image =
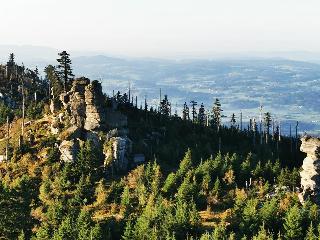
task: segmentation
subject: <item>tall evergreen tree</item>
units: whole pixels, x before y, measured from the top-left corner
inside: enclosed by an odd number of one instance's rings
[[[270,129],[272,121],[271,115],[270,112],[266,112],[264,116],[264,123],[266,135],[266,143],[268,143],[268,139],[270,134]]]
[[[185,101],[183,108],[183,110],[182,115],[183,113],[182,118],[184,120],[190,120],[189,109],[189,108],[186,102]]]
[[[231,120],[230,121],[232,129],[233,128],[237,127],[236,126],[236,118],[234,112],[231,116]]]
[[[221,108],[221,104],[218,98],[217,97],[214,103],[214,105],[212,109],[213,118],[212,121],[212,125],[219,131],[221,123],[222,112],[223,110]]]
[[[60,79],[63,83],[63,88],[65,92],[69,90],[70,87],[74,76],[72,72],[71,61],[70,56],[66,51],[62,51],[64,52],[59,53],[60,58],[57,59],[58,63],[59,63],[57,67],[57,72]]]
[[[203,103],[202,103],[199,109],[198,118],[198,123],[201,125],[205,125],[206,121],[205,110]]]
[[[46,73],[45,78],[47,81],[50,89],[48,90],[50,95],[50,96],[57,97],[62,92],[63,88],[63,84],[60,80],[56,71],[56,69],[53,65],[49,65],[44,69],[45,75]]]
[[[284,234],[286,239],[294,240],[297,239],[301,239],[303,238],[302,225],[302,220],[303,220],[302,216],[301,211],[297,205],[295,205],[288,209],[288,210],[284,219],[284,228],[285,232]]]
[[[193,100],[189,103],[191,103],[192,109],[192,122],[196,122],[197,111],[196,110],[197,102]]]
[[[160,113],[165,116],[170,116],[171,114],[171,104],[168,99],[168,97],[169,96],[165,95],[163,100],[161,101],[160,106]]]

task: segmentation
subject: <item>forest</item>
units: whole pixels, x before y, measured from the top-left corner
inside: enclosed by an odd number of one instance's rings
[[[62,161],[61,143],[70,136],[64,136],[72,124],[65,120],[59,123],[60,133],[54,134],[48,129],[53,114],[50,107],[54,101],[63,106],[58,97],[74,90],[78,80],[74,78],[70,56],[66,51],[59,54],[56,66],[48,65],[44,71],[46,77],[41,77],[38,69],[32,70],[16,64],[12,53],[6,66],[0,66],[0,154],[4,154],[0,166],[0,239],[50,239],[59,240],[88,239],[188,239],[213,240],[252,239],[256,240],[283,239],[320,239],[319,206],[311,201],[301,204],[298,198],[301,178],[299,174],[305,154],[300,151],[299,135],[281,136],[281,126],[272,120],[272,112],[261,113],[260,120],[252,119],[248,123],[231,116],[227,125],[221,121],[223,114],[223,104],[216,98],[211,109],[205,109],[194,100],[185,103],[181,116],[172,112],[168,95],[161,97],[158,108],[149,107],[147,102],[142,106],[138,106],[136,97],[129,92],[123,93],[103,94],[97,108],[110,114],[125,116],[127,120],[126,126],[114,127],[110,124],[94,132],[98,137],[98,143],[88,135],[89,129],[78,136],[81,140],[73,161]],[[119,132],[123,131],[132,144],[132,148],[126,155],[128,161],[125,168],[117,166],[120,156],[106,155],[106,148],[115,151],[108,135],[115,129]],[[134,159],[137,154],[145,159],[137,164]],[[61,105],[57,115],[65,111]],[[100,86],[93,81],[91,87]]]

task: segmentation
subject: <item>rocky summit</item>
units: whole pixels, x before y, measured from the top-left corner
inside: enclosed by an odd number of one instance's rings
[[[101,152],[104,147],[105,163],[105,167],[114,163],[118,170],[127,169],[128,161],[128,157],[131,150],[132,141],[127,136],[128,131],[126,129],[127,118],[119,112],[107,107],[105,103],[105,99],[102,90],[101,84],[97,81],[92,81],[83,77],[74,80],[70,92],[60,94],[59,101],[51,101],[51,107],[52,117],[51,132],[56,135],[60,135],[61,141],[59,148],[61,155],[61,160],[67,162],[75,162],[78,150],[86,139],[92,140],[96,146],[100,146]],[[106,133],[108,137],[112,132],[112,137],[101,138],[102,133]],[[122,126],[113,124],[114,122],[121,123]]]
[[[303,152],[307,154],[307,155],[303,162],[302,169],[301,173],[300,171],[302,192],[299,194],[299,198],[302,203],[309,199],[315,203],[320,204],[320,159],[319,151],[320,151],[320,138],[303,137],[301,140],[302,143],[300,149]]]

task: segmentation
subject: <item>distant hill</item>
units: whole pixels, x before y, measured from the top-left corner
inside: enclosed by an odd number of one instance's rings
[[[145,95],[152,106],[158,105],[159,89],[162,88],[162,94],[168,94],[174,109],[181,110],[183,103],[195,100],[200,104],[204,103],[206,108],[211,108],[214,98],[221,99],[224,114],[228,117],[234,112],[239,117],[241,109],[245,120],[254,117],[259,120],[259,107],[261,103],[264,107],[264,111],[269,111],[284,123],[283,131],[289,134],[289,124],[295,125],[297,120],[301,121],[299,125],[299,132],[319,133],[320,103],[318,96],[320,89],[320,69],[319,65],[312,63],[282,59],[211,60],[182,60],[178,61],[150,59],[128,59],[112,58],[104,56],[94,56],[90,57],[76,57],[73,61],[75,71],[78,75],[82,75],[101,80],[106,93],[111,94],[113,90],[128,91],[129,81],[134,92],[138,97],[138,104],[143,103]],[[229,117],[225,121],[229,123]]]
[[[150,105],[157,106],[159,101],[159,91],[162,87],[162,94],[168,94],[174,108],[180,111],[183,103],[197,100],[199,105],[203,102],[206,108],[211,108],[214,98],[220,98],[224,112],[227,117],[234,113],[239,117],[241,109],[245,120],[254,117],[258,119],[260,102],[264,107],[264,111],[269,111],[284,123],[284,133],[289,134],[289,123],[295,126],[295,121],[300,120],[299,129],[300,134],[307,130],[308,133],[319,134],[320,125],[319,121],[320,117],[319,100],[318,96],[319,90],[320,68],[318,64],[320,58],[320,54],[305,52],[284,52],[217,55],[215,60],[192,59],[186,60],[167,60],[152,58],[130,58],[107,56],[102,53],[88,52],[70,52],[73,62],[74,73],[78,76],[87,76],[92,79],[101,80],[105,92],[111,96],[113,90],[128,91],[129,81],[134,95],[138,95],[138,104],[143,103],[146,96]],[[59,51],[52,48],[32,46],[0,46],[0,62],[6,62],[10,52],[15,52],[18,63],[23,62],[33,70],[36,66],[41,70],[48,64],[55,64],[55,60]],[[230,118],[225,118],[223,122],[228,123]],[[299,60],[303,61],[286,60],[285,58]]]

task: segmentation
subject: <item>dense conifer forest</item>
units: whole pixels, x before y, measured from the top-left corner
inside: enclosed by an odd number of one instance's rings
[[[0,66],[0,153],[3,157],[0,166],[0,239],[53,239],[57,240],[88,239],[209,239],[256,239],[318,239],[320,235],[319,207],[310,201],[300,204],[298,197],[300,182],[299,170],[305,155],[299,151],[300,143],[297,137],[282,136],[280,126],[272,126],[272,113],[265,113],[259,122],[244,123],[232,115],[227,126],[222,123],[223,103],[216,99],[211,109],[206,110],[194,100],[184,105],[181,117],[171,111],[170,96],[164,96],[156,109],[149,107],[147,102],[142,106],[137,106],[137,102],[130,92],[102,96],[101,108],[108,109],[107,114],[126,116],[127,122],[125,127],[107,127],[97,133],[102,146],[88,137],[81,142],[74,161],[62,161],[59,145],[66,138],[67,120],[58,135],[49,130],[52,102],[58,102],[61,94],[74,89],[72,67],[68,53],[62,51],[55,66],[49,65],[45,70],[46,76],[41,78],[38,70],[30,70],[15,63],[13,53],[6,66]],[[111,154],[106,158],[106,149],[112,149],[108,134],[113,131],[124,131],[132,146],[125,169],[115,161],[120,158]],[[143,156],[142,162],[135,161],[136,155]]]

